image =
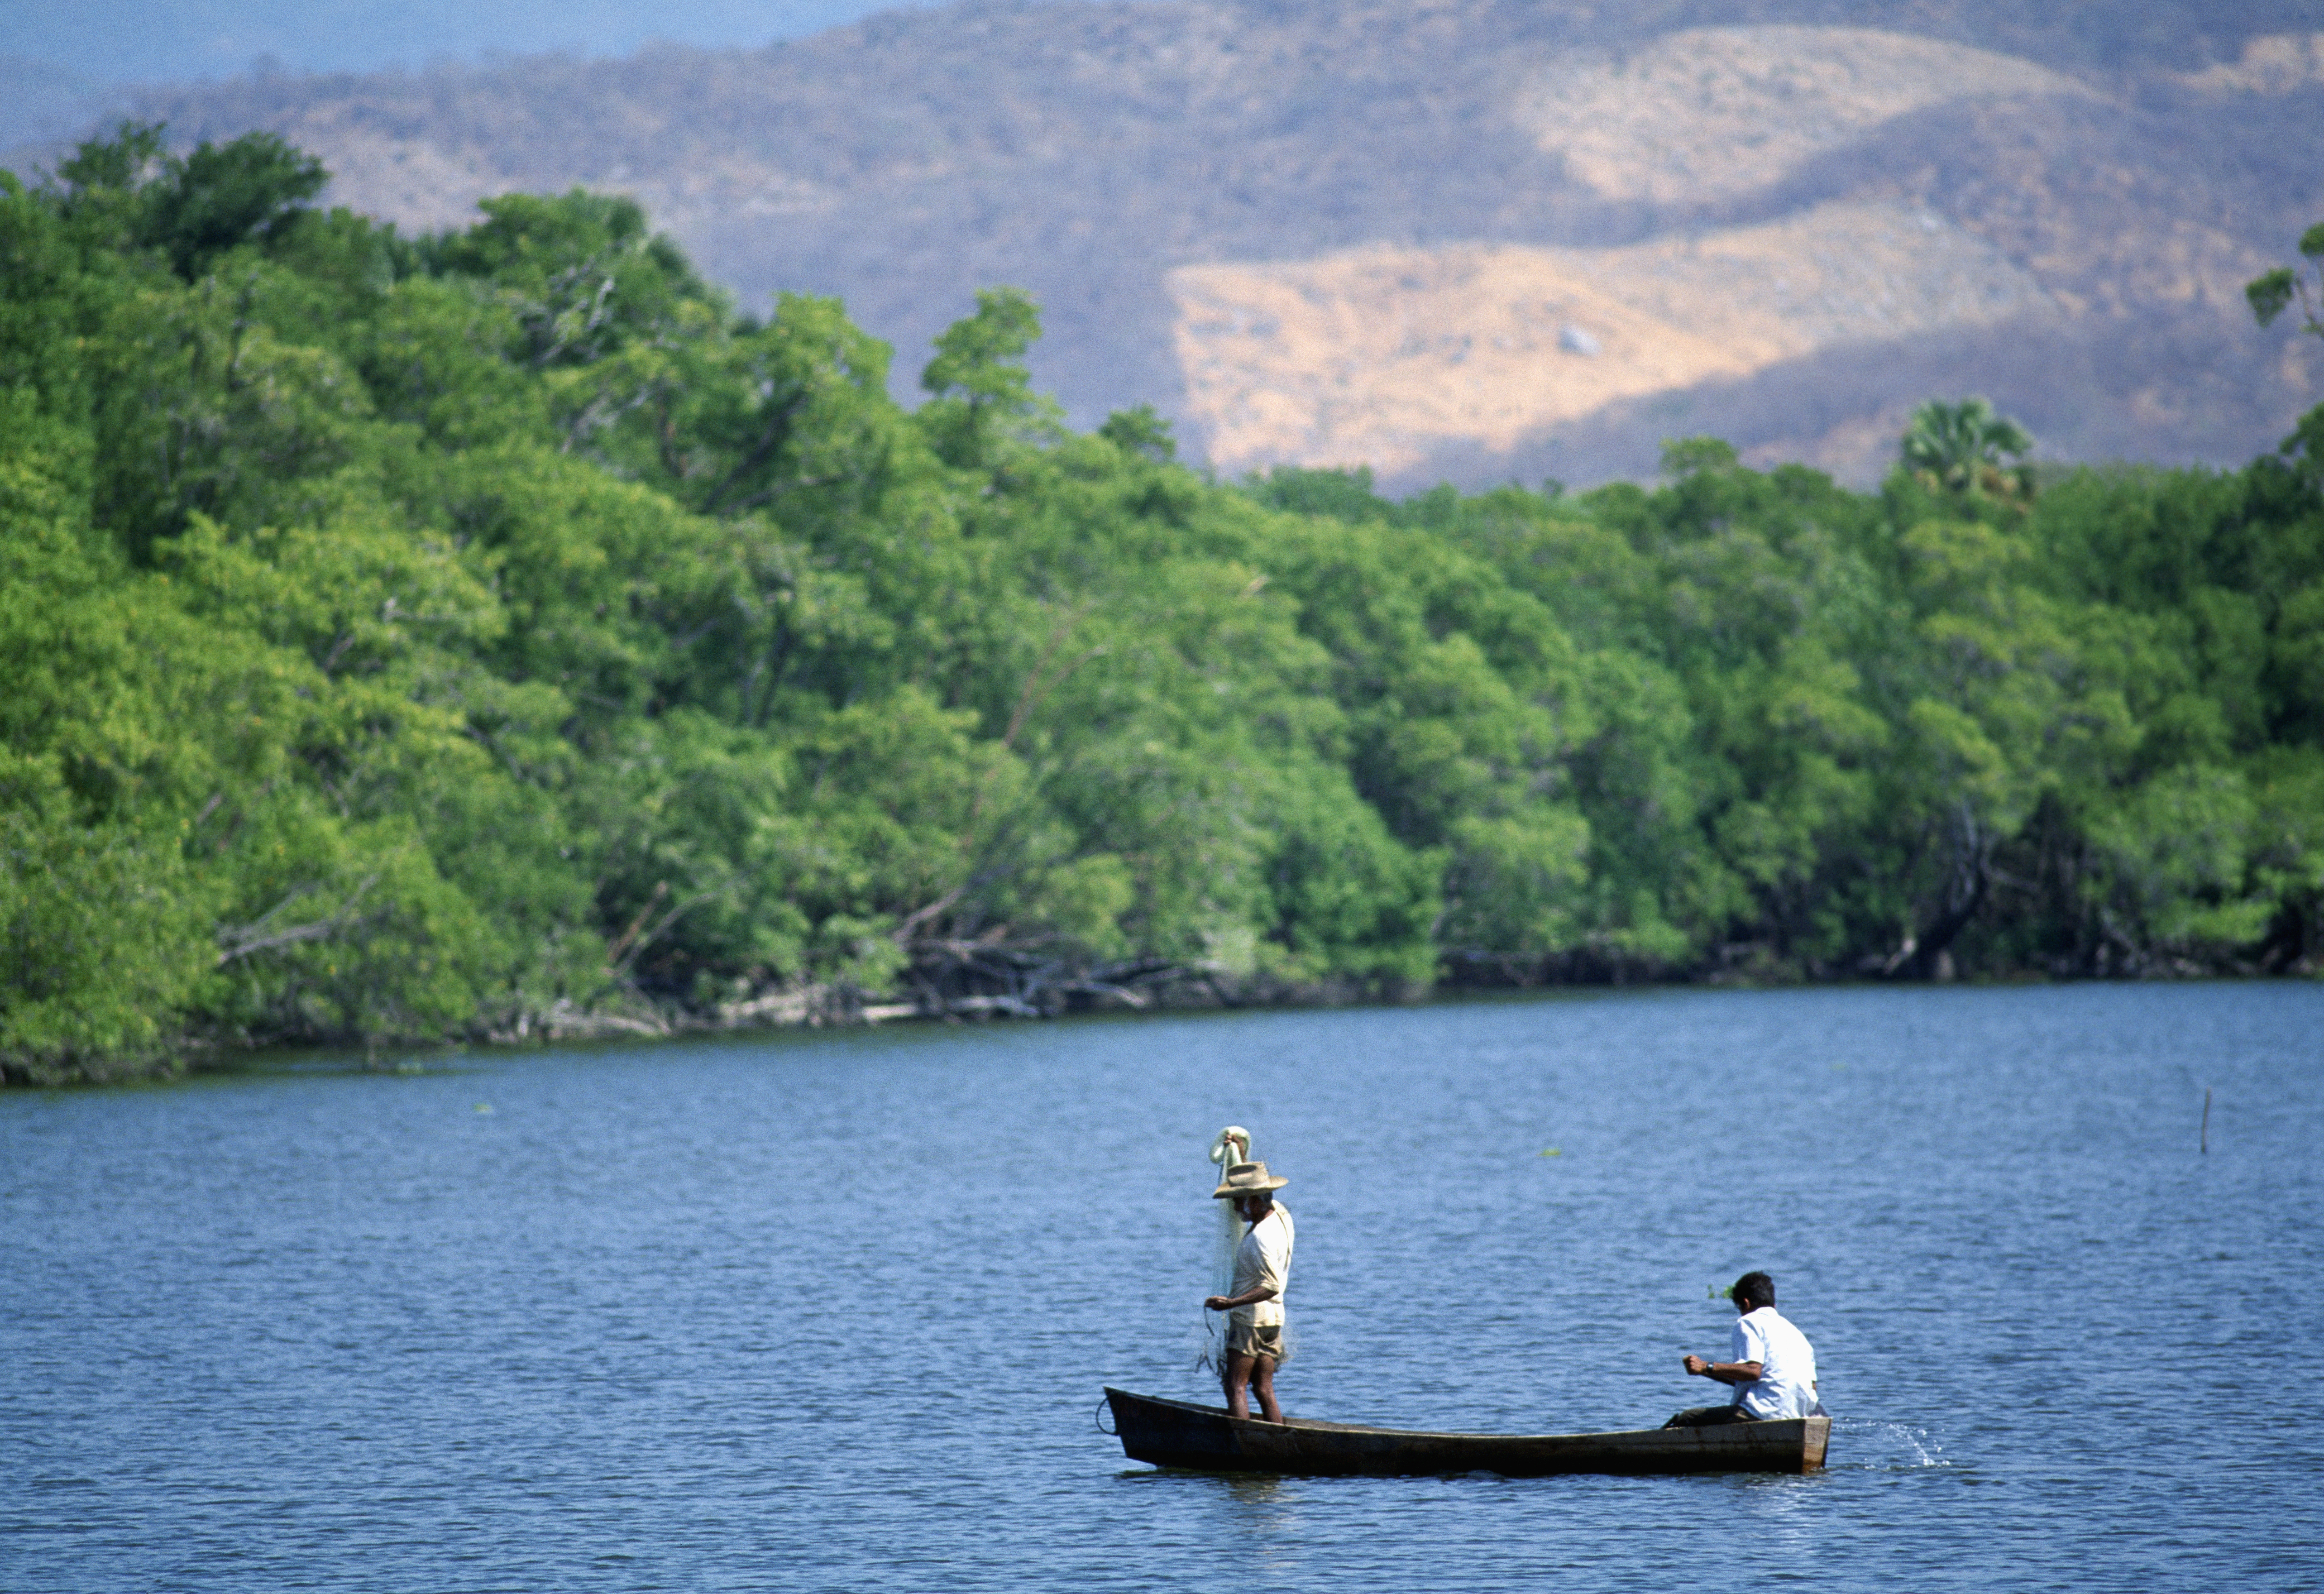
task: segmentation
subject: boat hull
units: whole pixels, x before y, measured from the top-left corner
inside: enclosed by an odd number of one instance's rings
[[[1720,1472],[1806,1473],[1823,1465],[1831,1423],[1823,1417],[1605,1433],[1516,1435],[1413,1432],[1294,1419],[1281,1424],[1230,1417],[1222,1408],[1141,1396],[1109,1387],[1105,1391],[1126,1455],[1157,1466],[1206,1470],[1319,1475],[1436,1475],[1483,1470],[1515,1477],[1583,1474],[1657,1475]]]

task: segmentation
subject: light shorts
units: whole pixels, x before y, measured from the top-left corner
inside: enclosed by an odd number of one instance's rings
[[[1288,1358],[1283,1337],[1283,1325],[1279,1323],[1244,1326],[1231,1324],[1227,1330],[1226,1345],[1229,1354],[1268,1358],[1279,1363]]]

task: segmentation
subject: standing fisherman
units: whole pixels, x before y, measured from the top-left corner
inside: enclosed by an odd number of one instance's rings
[[[1244,1162],[1229,1166],[1213,1198],[1232,1201],[1236,1212],[1250,1226],[1235,1251],[1230,1295],[1207,1296],[1205,1309],[1230,1313],[1222,1379],[1231,1417],[1248,1418],[1250,1389],[1255,1381],[1263,1419],[1273,1424],[1284,1421],[1272,1385],[1276,1367],[1284,1358],[1284,1304],[1294,1241],[1291,1214],[1274,1202],[1273,1193],[1287,1184],[1287,1179],[1271,1176],[1264,1162]]]

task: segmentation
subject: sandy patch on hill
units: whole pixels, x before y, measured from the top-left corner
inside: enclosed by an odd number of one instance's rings
[[[1176,344],[1190,405],[1213,465],[1232,471],[1279,462],[1315,465],[1366,464],[1389,475],[1457,440],[1498,449],[1618,401],[1744,374],[1824,347],[1892,340],[1940,328],[1986,326],[2052,308],[2038,283],[1977,237],[1932,215],[1880,204],[1839,203],[1768,226],[1605,251],[1471,244],[1424,251],[1375,246],[1291,263],[1193,265],[1171,272]]]
[[[1756,26],[1696,29],[1668,34],[1618,60],[1563,63],[1539,73],[1520,97],[1518,115],[1544,148],[1563,155],[1570,171],[1609,197],[1665,202],[1701,201],[1766,187],[1812,155],[1850,143],[1878,124],[1923,107],[1972,97],[2093,95],[2083,83],[2018,58],[1924,38],[1870,30],[1833,27]]]

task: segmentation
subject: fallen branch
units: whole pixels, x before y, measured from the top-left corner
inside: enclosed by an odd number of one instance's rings
[[[327,918],[279,931],[268,931],[266,926],[293,903],[313,893],[313,887],[300,886],[249,926],[221,926],[216,935],[222,949],[214,966],[222,967],[236,959],[290,945],[327,939],[354,921],[356,905],[380,877],[374,873],[358,885],[337,913]]]
[[[715,889],[702,891],[677,904],[649,931],[641,936],[636,934],[653,905],[667,890],[666,881],[656,891],[618,945],[626,948],[617,959],[609,954],[609,966],[615,974],[625,977],[629,967],[642,952],[675,926],[682,917],[694,908],[712,899],[721,893]]]

